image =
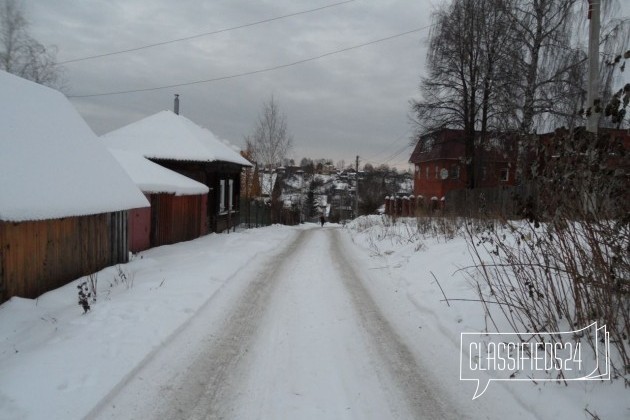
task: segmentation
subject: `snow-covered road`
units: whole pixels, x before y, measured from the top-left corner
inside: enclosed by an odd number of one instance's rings
[[[255,259],[242,269],[199,312],[191,322],[171,337],[164,347],[154,353],[89,414],[101,418],[329,418],[461,418],[443,395],[438,395],[423,377],[424,369],[414,352],[396,332],[370,296],[341,246],[338,229],[312,229],[303,231],[271,260]]]
[[[135,256],[129,263],[98,272],[98,299],[86,315],[77,304],[77,286],[83,278],[34,299],[13,298],[0,306],[0,420],[81,419],[361,419],[479,419],[563,419],[590,418],[585,409],[606,418],[627,418],[627,392],[621,381],[570,384],[494,381],[482,397],[472,400],[476,383],[460,380],[460,333],[484,331],[484,310],[474,302],[475,290],[459,268],[471,264],[465,239],[411,238],[416,221],[393,225],[379,217],[361,219],[346,227],[308,224],[291,227],[277,225],[229,234],[211,234],[193,241],[152,249]]]

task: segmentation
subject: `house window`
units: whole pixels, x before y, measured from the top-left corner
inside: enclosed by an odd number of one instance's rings
[[[423,147],[422,151],[424,152],[428,152],[432,150],[433,146],[434,146],[435,140],[433,137],[429,137],[425,138],[423,143]]]
[[[229,181],[228,195],[228,199],[229,211],[233,211],[234,210],[233,205],[233,187],[234,181],[235,180],[231,179]]]
[[[426,171],[426,179],[429,179],[429,171],[430,169],[428,165],[426,167],[425,173]]]
[[[449,173],[451,179],[459,179],[460,175],[460,169],[459,165],[453,165],[451,166],[451,170]]]
[[[437,163],[435,166],[435,179],[438,179],[439,177],[439,169]]]
[[[415,172],[418,173],[420,172],[420,165],[416,164],[415,167]]]
[[[507,168],[502,168],[500,171],[500,181],[507,182],[509,179],[509,169]]]
[[[226,184],[226,180],[222,179],[221,181],[220,179],[220,195],[219,193],[220,204],[219,209],[220,213],[222,213],[226,211],[225,204],[225,196]]]

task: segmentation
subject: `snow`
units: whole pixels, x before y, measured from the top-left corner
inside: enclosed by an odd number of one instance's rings
[[[265,172],[261,171],[259,174],[260,183],[262,195],[271,197],[273,190],[277,177],[277,172]]]
[[[480,304],[455,300],[477,298],[463,269],[472,262],[465,240],[451,232],[439,237],[419,236],[414,232],[415,219],[401,219],[394,225],[375,215],[351,222],[343,229],[337,225],[274,226],[225,234],[213,234],[185,243],[157,248],[141,253],[128,264],[105,269],[98,274],[99,298],[86,315],[76,303],[77,281],[33,300],[14,298],[0,306],[0,411],[2,419],[175,418],[178,407],[170,406],[172,394],[205,379],[207,364],[214,362],[203,346],[227,346],[228,363],[217,359],[223,373],[215,378],[217,386],[228,394],[217,397],[228,418],[349,418],[419,418],[399,391],[396,377],[386,365],[404,352],[391,343],[398,340],[412,354],[420,369],[422,384],[411,380],[410,395],[417,391],[419,405],[429,394],[446,404],[436,408],[452,410],[448,416],[425,415],[429,418],[543,418],[565,419],[588,418],[585,408],[603,418],[627,418],[630,402],[621,381],[561,384],[492,382],[485,395],[473,401],[474,384],[459,380],[459,333],[485,330],[485,321]],[[360,300],[373,300],[375,306],[362,313],[354,309]],[[239,320],[239,315],[248,319],[244,329],[220,329]],[[390,324],[394,331],[382,337],[373,335]],[[253,285],[251,301],[241,298]],[[448,306],[433,274],[451,302]],[[191,405],[186,399],[181,404],[196,413]],[[214,398],[201,392],[200,398]]]
[[[414,190],[414,186],[413,179],[407,178],[409,179],[405,179],[398,184],[398,192],[403,193],[408,193],[413,191]]]
[[[210,162],[220,161],[234,163],[245,166],[251,166],[250,162],[243,158],[239,153],[219,139],[209,130],[201,127],[185,117],[169,111],[162,111],[118,129],[105,134],[101,138],[108,147],[141,153],[144,157],[149,158],[187,161]]]
[[[370,351],[364,351],[369,338],[363,332],[354,315],[351,299],[331,262],[337,261],[329,243],[321,232],[316,231],[307,247],[302,247],[277,274],[282,281],[282,293],[275,294],[261,323],[261,330],[251,347],[247,378],[239,390],[240,396],[232,404],[231,417],[241,419],[264,418],[322,419],[384,419],[391,418],[390,398],[394,399],[401,418],[412,418],[396,397],[387,392],[395,387],[382,371],[377,374]],[[290,346],[292,350],[277,351]]]
[[[190,242],[148,250],[140,254],[130,263],[119,266],[128,280],[122,280],[116,267],[107,268],[98,273],[98,299],[86,316],[77,304],[77,281],[43,295],[36,300],[13,298],[0,306],[0,414],[2,419],[81,419],[152,352],[156,351],[210,299],[224,288],[229,279],[252,259],[269,256],[286,241],[295,236],[296,230],[275,226],[270,228],[221,235],[212,234]]]
[[[301,174],[296,174],[289,176],[285,178],[284,182],[288,187],[296,189],[300,189],[305,187],[305,182],[303,173],[299,173]]]
[[[0,125],[2,129],[0,140],[0,220],[17,222],[31,220],[40,220],[89,215],[145,207],[149,204],[141,192],[105,148],[68,100],[61,93],[51,89],[0,71]]]
[[[456,389],[471,413],[483,406],[483,416],[489,418],[505,418],[505,413],[510,413],[510,418],[514,418],[514,407],[501,408],[505,403],[504,399],[525,408],[529,414],[526,418],[559,419],[592,418],[585,409],[604,419],[626,418],[630,408],[630,400],[621,378],[613,381],[586,381],[572,382],[566,387],[564,383],[548,382],[492,382],[483,397],[470,401],[475,390],[475,382],[459,381],[459,341],[461,332],[484,332],[488,327],[486,318],[467,270],[473,263],[465,238],[443,226],[443,235],[416,235],[417,220],[413,218],[401,218],[394,224],[383,221],[389,218],[381,216],[370,216],[357,219],[348,225],[352,243],[365,251],[357,253],[358,261],[364,268],[365,280],[374,296],[380,296],[383,306],[391,309],[390,313],[401,334],[414,330],[421,331],[415,344],[426,358],[432,361],[440,377],[436,380],[452,392]],[[497,317],[495,320],[502,331],[513,331]],[[444,294],[449,299],[450,307],[445,301]]]
[[[152,162],[137,153],[114,149],[110,149],[110,152],[139,188],[145,193],[163,193],[174,194],[178,196],[187,195],[195,195],[208,193],[209,189],[207,186]]]

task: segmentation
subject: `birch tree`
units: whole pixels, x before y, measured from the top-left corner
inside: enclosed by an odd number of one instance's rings
[[[272,96],[268,102],[264,104],[263,108],[252,134],[246,136],[246,142],[253,152],[254,159],[266,169],[271,170],[282,162],[291,148],[293,143],[293,138],[288,129],[286,115],[281,112],[278,102]],[[269,184],[269,192],[273,186]]]

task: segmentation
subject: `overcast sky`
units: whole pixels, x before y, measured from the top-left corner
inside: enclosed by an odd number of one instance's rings
[[[363,162],[395,164],[406,169],[411,148],[401,151],[410,140],[409,100],[418,96],[418,83],[424,67],[428,29],[411,34],[280,70],[214,82],[153,91],[87,98],[71,98],[73,103],[96,133],[100,135],[173,106],[173,94],[180,93],[181,114],[237,145],[243,146],[243,137],[251,132],[264,103],[274,94],[287,118],[289,129],[294,134],[294,147],[291,156],[298,162],[303,157],[353,161],[358,154]],[[245,28],[128,53],[64,64],[67,95],[84,95],[155,87],[228,76],[290,63],[402,33],[429,25],[431,12],[440,0],[356,0],[338,6]],[[24,0],[24,7],[31,24],[31,34],[44,45],[58,47],[58,62],[132,48],[232,27],[334,4],[342,0],[107,0],[64,0],[46,1]]]

